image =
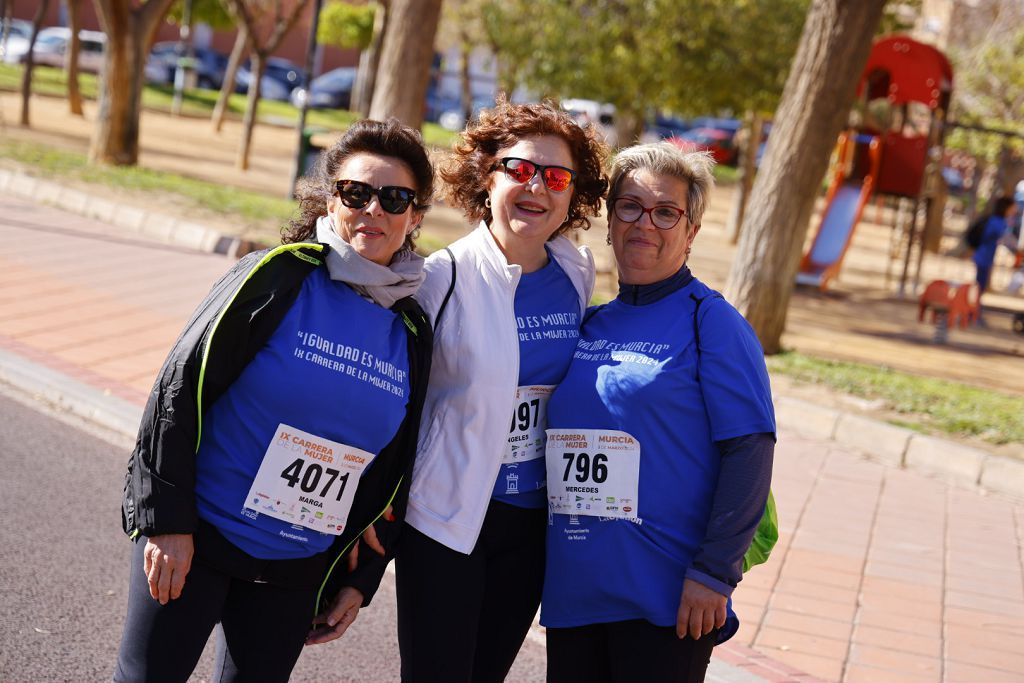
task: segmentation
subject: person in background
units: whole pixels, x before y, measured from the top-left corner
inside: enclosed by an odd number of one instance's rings
[[[420,294],[425,310],[434,317],[437,339],[402,543],[396,558],[399,638],[403,681],[488,682],[505,680],[539,606],[544,566],[546,503],[543,451],[546,404],[552,390],[561,380],[577,343],[579,323],[594,288],[595,272],[590,250],[578,248],[567,238],[598,213],[607,183],[601,167],[605,151],[590,129],[580,128],[567,113],[547,104],[512,104],[502,99],[465,130],[442,174],[451,205],[461,208],[476,229],[426,261],[427,277]]]
[[[972,257],[976,267],[976,280],[978,287],[977,314],[976,323],[982,327],[987,327],[983,312],[981,298],[989,286],[997,248],[1001,244],[1016,253],[1018,242],[1011,229],[1015,219],[1018,209],[1013,197],[1005,196],[997,199],[980,235],[979,243]]]
[[[247,255],[221,279],[193,315],[162,368],[147,405],[126,478],[122,511],[123,528],[134,541],[127,616],[114,681],[186,681],[193,670],[213,629],[219,623],[216,681],[286,681],[305,644],[326,642],[342,635],[378,587],[387,559],[375,553],[351,551],[361,534],[380,552],[394,551],[396,525],[382,524],[380,539],[370,530],[391,505],[399,517],[404,510],[430,362],[432,334],[428,319],[413,298],[424,277],[423,259],[412,251],[412,238],[432,198],[434,172],[418,133],[394,120],[357,122],[323,156],[299,190],[300,213],[279,247]]]
[[[684,153],[667,142],[630,147],[619,152],[612,165],[608,203],[609,235],[620,279],[618,297],[587,312],[569,370],[549,401],[546,461],[550,517],[541,622],[547,629],[548,682],[595,681],[702,682],[715,643],[735,632],[737,622],[727,624],[728,600],[742,576],[743,559],[765,510],[770,485],[776,429],[769,379],[758,338],[742,316],[723,298],[695,277],[687,263],[713,183],[711,158],[705,153]]]

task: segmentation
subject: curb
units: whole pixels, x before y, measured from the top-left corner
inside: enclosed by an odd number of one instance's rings
[[[826,407],[788,396],[775,396],[777,423],[804,437],[827,439],[859,450],[868,458],[888,466],[922,472],[949,482],[1024,499],[1024,462],[947,440],[922,434],[853,413]],[[210,227],[128,205],[93,197],[84,192],[65,188],[57,183],[7,169],[0,169],[0,191],[115,225],[140,238],[207,253],[216,253],[238,258],[252,249],[252,243],[233,236],[227,236]],[[0,351],[0,379],[30,394],[38,394],[80,416],[134,439],[142,409],[12,354]],[[126,419],[132,409],[134,418]]]
[[[928,435],[845,411],[824,407],[793,397],[775,396],[777,421],[803,437],[827,439],[859,450],[869,459],[888,466],[915,471],[935,476],[944,481],[1024,499],[1024,461],[990,453],[984,450]]]
[[[252,241],[224,234],[210,227],[132,205],[109,201],[78,190],[66,188],[61,184],[9,169],[0,169],[0,192],[56,207],[66,211],[114,225],[122,229],[126,235],[201,252],[221,254],[237,259],[257,247]]]
[[[0,348],[0,381],[16,388],[19,392],[44,401],[65,412],[85,420],[132,442],[135,438],[142,416],[142,407],[71,378],[59,372]]]

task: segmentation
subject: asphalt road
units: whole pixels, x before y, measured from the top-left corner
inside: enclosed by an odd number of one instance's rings
[[[131,544],[120,531],[119,504],[128,445],[102,439],[87,426],[57,419],[50,409],[0,386],[0,518],[0,682],[109,681],[114,665],[124,619]],[[293,674],[292,681],[385,682],[399,680],[393,575],[388,574],[371,607],[364,609],[348,633],[338,641],[305,650]],[[542,645],[528,640],[508,681],[543,681],[544,653]],[[211,680],[213,639],[191,681]]]

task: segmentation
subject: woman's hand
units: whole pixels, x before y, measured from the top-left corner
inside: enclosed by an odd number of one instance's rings
[[[727,597],[694,580],[686,578],[684,582],[683,590],[677,614],[676,635],[681,639],[688,635],[695,640],[709,633],[715,628],[720,628],[725,625]]]
[[[362,541],[371,549],[381,556],[385,556],[386,552],[376,533],[375,527],[372,523],[362,534]],[[354,572],[358,565],[359,547],[360,543],[358,538],[354,543],[347,559],[349,572]],[[395,518],[392,506],[389,505],[382,517],[388,522],[394,522]]]
[[[194,553],[193,538],[191,534],[167,534],[149,537],[144,550],[144,570],[147,576],[151,596],[163,605],[181,595]]]
[[[363,601],[363,595],[358,589],[351,587],[343,587],[326,611],[316,616],[313,621],[314,627],[306,638],[306,644],[311,645],[329,642],[342,636],[350,625],[355,621]]]

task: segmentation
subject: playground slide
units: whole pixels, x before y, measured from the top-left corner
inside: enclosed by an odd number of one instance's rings
[[[824,290],[829,280],[836,275],[853,233],[872,191],[873,185],[873,177],[868,175],[861,181],[848,182],[838,187],[831,198],[823,216],[819,228],[808,253],[803,257],[797,277],[797,283],[816,286]]]

